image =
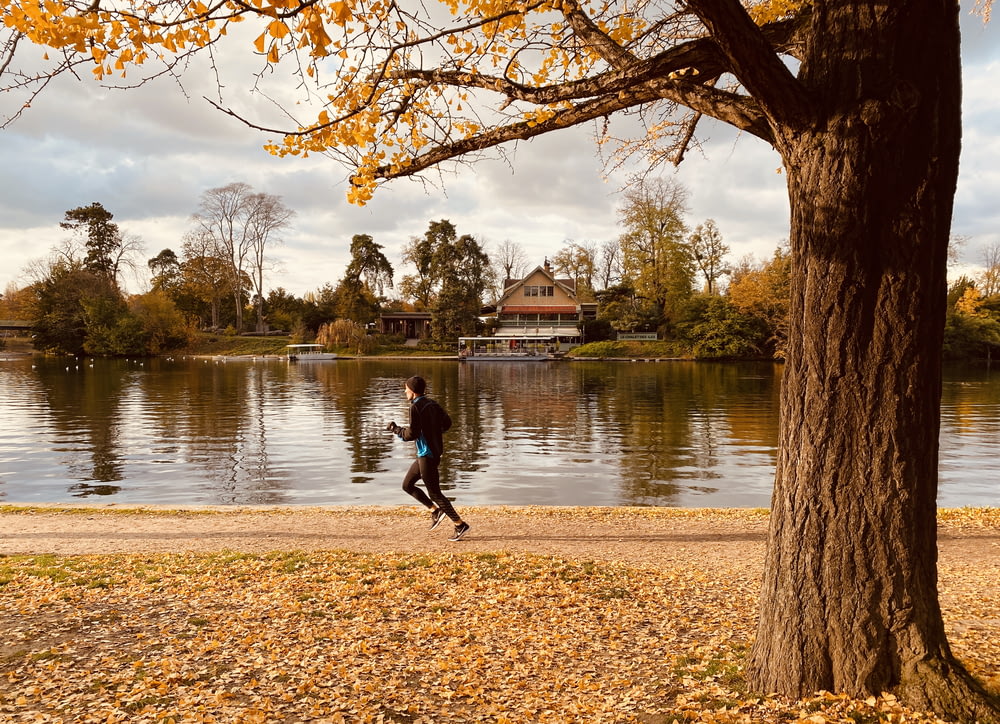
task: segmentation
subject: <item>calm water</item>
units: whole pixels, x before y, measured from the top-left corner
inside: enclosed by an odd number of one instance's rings
[[[684,363],[459,363],[451,361],[348,361],[289,364],[282,361],[128,360],[72,362],[37,359],[0,362],[0,503],[69,502],[89,498],[124,504],[340,504],[393,505],[411,503],[398,487],[414,451],[383,430],[388,420],[407,420],[401,380],[417,372],[429,380],[429,392],[448,409],[456,424],[447,437],[442,480],[460,505],[648,505],[735,507],[768,505],[775,457],[781,365]],[[951,370],[944,389],[940,506],[997,505],[1000,500],[996,461],[1000,448],[1000,373]]]

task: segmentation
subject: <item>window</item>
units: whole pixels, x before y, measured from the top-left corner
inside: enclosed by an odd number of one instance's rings
[[[524,288],[524,296],[529,297],[554,297],[554,286],[526,285]]]

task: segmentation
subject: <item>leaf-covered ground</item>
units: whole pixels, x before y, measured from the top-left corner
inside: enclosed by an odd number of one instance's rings
[[[407,722],[934,721],[933,717],[903,709],[890,697],[854,701],[827,694],[792,703],[746,691],[742,671],[754,623],[758,578],[740,573],[714,574],[692,565],[644,566],[510,552],[407,553],[311,552],[19,556],[0,557],[0,721],[8,722]],[[995,572],[951,567],[942,571],[943,589],[956,582],[945,612],[953,647],[965,664],[994,691],[1000,690],[1000,627]],[[990,575],[993,583],[975,586],[975,577]]]

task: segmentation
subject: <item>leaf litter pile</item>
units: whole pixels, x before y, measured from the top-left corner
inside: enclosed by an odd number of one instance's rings
[[[0,560],[0,721],[8,722],[650,722],[820,722],[937,721],[934,717],[905,709],[890,694],[861,701],[822,692],[807,700],[788,701],[747,691],[742,669],[753,633],[759,581],[742,574],[710,574],[693,567],[654,568],[514,553],[433,554],[427,555],[283,552],[259,555],[237,553],[88,556],[11,556]],[[992,691],[1000,689],[1000,651],[996,599],[963,592],[953,596],[945,613],[955,653]]]

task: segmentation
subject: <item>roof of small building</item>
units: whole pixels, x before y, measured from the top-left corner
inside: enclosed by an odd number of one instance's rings
[[[578,309],[576,305],[524,305],[506,304],[499,310],[505,314],[547,314],[545,313],[557,314],[576,313]]]

